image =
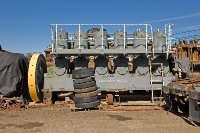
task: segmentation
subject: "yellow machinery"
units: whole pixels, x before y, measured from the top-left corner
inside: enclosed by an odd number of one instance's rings
[[[29,63],[28,79],[28,83],[29,91],[31,99],[35,102],[41,101],[43,97],[42,88],[43,90],[44,80],[44,73],[48,72],[47,71],[47,68],[45,58],[42,54],[34,54],[31,59]]]

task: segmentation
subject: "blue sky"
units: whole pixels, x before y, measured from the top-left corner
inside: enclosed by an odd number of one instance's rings
[[[182,33],[180,34],[175,34],[174,38],[185,37],[189,36],[200,35],[200,30],[194,31],[192,30],[196,29],[200,29],[200,0],[154,0],[0,0],[0,43],[4,49],[8,51],[21,53],[36,52],[43,52],[47,45],[51,44],[51,37],[50,24],[55,23],[77,24],[79,23],[86,24],[84,23],[99,24],[104,23],[109,24],[144,23],[148,23],[153,26],[153,30],[160,29],[164,29],[164,25],[168,23],[172,23],[176,25],[173,27],[174,33]],[[193,31],[191,32],[185,32],[187,31]]]

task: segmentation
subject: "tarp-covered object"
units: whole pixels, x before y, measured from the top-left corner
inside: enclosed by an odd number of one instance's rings
[[[177,66],[181,69],[183,73],[185,73],[187,78],[192,78],[192,77],[190,69],[190,62],[189,58],[185,57],[183,58],[182,58],[175,60],[175,63],[177,63]]]
[[[27,58],[23,55],[18,53],[13,53],[5,51],[5,53],[1,55],[0,56],[0,95],[3,95],[3,97],[15,97],[25,102],[29,99],[28,88],[28,62]]]

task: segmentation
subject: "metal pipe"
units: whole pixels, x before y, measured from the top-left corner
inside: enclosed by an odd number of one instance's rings
[[[153,32],[152,27],[153,26],[149,25],[151,29],[152,41],[152,47],[153,57],[154,59],[154,50],[153,37]]]
[[[124,26],[124,50],[126,48],[125,45],[125,23]]]
[[[79,25],[79,50],[80,48],[80,23]]]
[[[52,37],[51,41],[52,39],[52,51],[50,52],[54,52],[54,45],[53,32],[53,26],[51,26],[51,31]]]
[[[169,52],[168,46],[169,44],[168,43],[168,39],[166,27],[168,24],[165,24],[165,33],[166,39],[167,51],[167,59],[169,54],[168,52]]]
[[[168,29],[168,38],[169,36],[168,45],[168,52],[170,47],[171,41],[171,26],[169,22]]]
[[[102,33],[102,50],[103,48],[103,24],[101,25]]]
[[[57,42],[57,23],[56,26],[56,51],[58,51]]]
[[[144,39],[144,38],[126,38],[127,40],[134,40],[134,39]],[[114,37],[107,38],[107,40],[114,40]],[[71,40],[71,41],[74,40],[74,38],[68,38],[68,40]],[[90,41],[90,40],[95,40],[91,38],[89,38],[85,40],[89,40]],[[61,39],[61,40],[65,40],[65,39]],[[148,39],[151,39],[151,38],[148,38]],[[145,38],[145,39],[147,39]]]
[[[146,27],[146,53],[147,51],[147,41],[148,37],[147,32],[147,24]]]
[[[167,33],[166,28],[167,24],[165,24],[165,35],[167,35]],[[166,36],[166,45],[168,45],[168,38]]]
[[[169,36],[168,46],[169,52],[171,50],[171,46],[172,36],[172,26],[173,28],[174,24],[169,24],[169,31],[168,35],[169,33],[168,37]]]
[[[63,25],[68,26],[78,26],[79,24],[52,24],[50,25],[55,25],[62,26],[60,25],[65,26]],[[148,25],[150,24],[125,24],[126,26],[137,26]],[[102,26],[102,24],[81,24],[83,26]],[[103,24],[105,26],[123,26],[124,24]]]

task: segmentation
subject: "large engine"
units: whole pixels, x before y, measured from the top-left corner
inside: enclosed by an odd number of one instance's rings
[[[169,48],[166,43],[166,30],[160,30],[152,31],[152,26],[148,24],[116,24],[118,25],[110,24],[82,24],[84,25],[76,24],[71,25],[69,24],[61,25],[57,24],[55,25],[51,25],[52,29],[52,52],[49,54],[54,55],[54,66],[53,71],[44,74],[44,88],[52,92],[59,92],[74,91],[72,70],[77,70],[87,68],[93,69],[95,81],[99,92],[107,92],[113,94],[123,91],[127,92],[142,91],[152,91],[151,100],[154,101],[155,97],[153,90],[157,90],[161,91],[162,86],[169,83],[176,76],[172,73],[173,69],[171,67],[173,63],[168,57],[172,51]],[[79,28],[70,33],[69,32],[73,28],[69,28],[69,31],[65,31],[59,28],[59,26],[76,26]],[[87,28],[95,26],[98,28]],[[140,26],[140,29],[136,28]],[[109,30],[113,33],[108,32]],[[116,30],[112,29],[116,28]]]

